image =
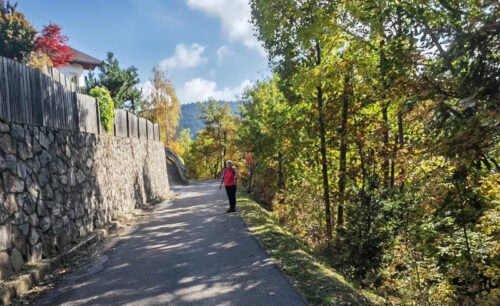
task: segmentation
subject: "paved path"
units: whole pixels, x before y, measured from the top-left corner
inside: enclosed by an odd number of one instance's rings
[[[156,210],[153,217],[137,227],[135,231],[117,240],[113,247],[106,251],[93,263],[70,275],[53,291],[37,304],[42,305],[253,305],[306,305],[286,279],[272,263],[248,231],[238,214],[226,214],[227,200],[224,190],[219,190],[216,182],[199,182],[192,185],[174,189],[180,194],[171,206],[165,205]]]

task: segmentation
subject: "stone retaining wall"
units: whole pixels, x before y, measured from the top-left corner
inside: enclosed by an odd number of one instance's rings
[[[52,255],[65,246],[110,221],[115,217],[131,210],[151,200],[166,195],[169,189],[164,148],[162,142],[143,139],[112,137],[33,126],[0,122],[0,278],[4,279],[21,269],[27,261],[33,262]]]

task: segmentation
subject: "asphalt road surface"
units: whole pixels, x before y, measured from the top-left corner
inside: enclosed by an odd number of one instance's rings
[[[305,305],[303,300],[272,262],[248,231],[238,214],[227,214],[227,198],[224,189],[219,191],[217,182],[197,182],[192,185],[174,188],[179,195],[172,203],[163,205],[156,210],[151,218],[138,226],[136,230],[114,241],[114,245],[105,251],[92,263],[83,267],[68,277],[36,305],[287,305]]]

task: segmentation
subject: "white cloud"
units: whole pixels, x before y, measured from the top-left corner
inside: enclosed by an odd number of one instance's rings
[[[227,46],[224,45],[220,47],[216,52],[218,60],[220,61],[226,56],[230,54],[231,54],[231,52]]]
[[[245,80],[238,86],[234,88],[228,88],[218,89],[216,82],[215,82],[201,78],[195,78],[185,83],[182,88],[178,92],[178,96],[182,104],[183,103],[188,103],[200,101],[205,101],[211,98],[217,100],[221,100],[230,101],[234,100],[247,88],[253,84],[250,80]]]
[[[171,57],[164,60],[160,63],[160,69],[165,70],[172,70],[178,68],[193,68],[204,64],[209,60],[203,57],[202,55],[206,48],[196,43],[187,48],[184,44],[178,44],[176,47],[175,54]]]
[[[153,86],[151,82],[152,81],[146,81],[146,82],[138,84],[138,88],[142,90],[143,97],[145,100],[149,100],[151,96],[153,90]]]
[[[228,36],[231,41],[239,41],[249,48],[256,49],[262,56],[266,55],[264,50],[253,34],[253,27],[250,22],[251,14],[248,0],[187,0],[188,6],[192,9],[198,9],[210,16],[219,18],[221,21],[223,30]]]

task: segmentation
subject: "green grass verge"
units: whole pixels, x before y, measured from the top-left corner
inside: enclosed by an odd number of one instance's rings
[[[271,256],[297,289],[301,292],[308,303],[312,305],[374,305],[382,303],[376,296],[370,293],[356,288],[331,268],[323,264],[319,259],[314,257],[309,247],[290,232],[281,227],[272,214],[263,208],[243,192],[238,192],[238,205],[241,215],[251,231],[266,251]]]

